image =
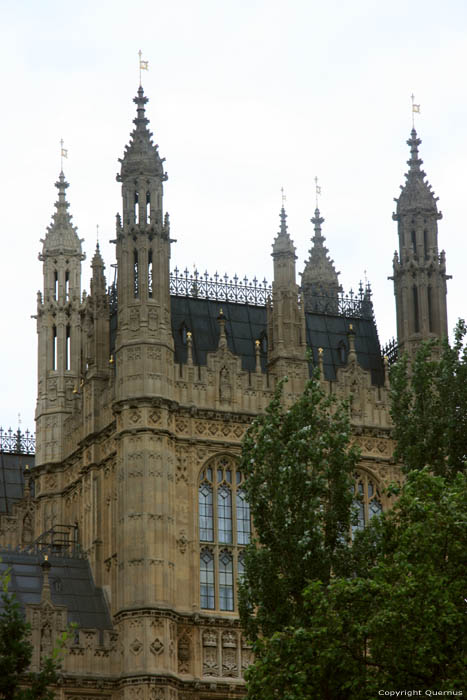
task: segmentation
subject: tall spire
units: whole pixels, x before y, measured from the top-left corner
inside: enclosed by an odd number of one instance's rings
[[[286,221],[287,215],[283,204],[280,211],[280,224],[279,231],[273,243],[273,255],[286,254],[292,255],[294,260],[296,259],[295,252],[295,248],[288,232],[288,227]]]
[[[91,294],[93,295],[106,293],[106,282],[104,273],[105,265],[100,251],[99,242],[97,242],[95,252],[91,262],[92,271],[91,286]]]
[[[46,236],[43,241],[43,254],[50,254],[55,255],[59,253],[77,254],[81,254],[81,241],[78,236],[76,227],[72,223],[72,218],[68,210],[69,204],[66,199],[66,189],[70,186],[65,179],[63,171],[61,171],[58,180],[55,184],[58,190],[58,200],[55,204],[55,211],[53,214],[51,224],[48,226]]]
[[[154,145],[152,139],[153,133],[148,129],[149,121],[145,114],[145,106],[148,101],[140,84],[136,96],[133,100],[137,107],[137,113],[136,117],[133,121],[135,128],[131,134],[129,144],[125,147],[125,151],[123,159],[119,159],[121,166],[121,172],[117,176],[117,180],[122,182],[128,177],[141,175],[150,176],[155,176],[163,181],[167,180],[167,175],[164,171],[163,164],[165,159],[160,157],[158,151],[158,144]]]
[[[324,244],[325,238],[322,234],[321,226],[324,221],[317,207],[311,220],[314,226],[314,235],[312,239],[313,247],[309,250],[310,255],[302,275],[302,290],[305,300],[305,307],[307,311],[330,312],[337,310],[339,286],[338,279],[338,273],[335,269],[333,260],[329,259],[328,250]]]
[[[409,171],[405,174],[406,182],[404,186],[401,186],[401,193],[397,203],[397,215],[416,209],[432,212],[437,212],[437,204],[438,199],[434,194],[430,184],[425,180],[426,174],[421,168],[423,162],[420,158],[418,149],[421,143],[421,139],[417,135],[415,128],[412,128],[410,136],[407,142],[410,148],[410,159],[406,162],[409,166]],[[441,214],[437,217],[442,218]]]

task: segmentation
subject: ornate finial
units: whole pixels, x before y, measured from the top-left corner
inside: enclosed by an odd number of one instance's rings
[[[287,225],[286,221],[287,217],[284,206],[282,206],[280,214],[280,228],[279,235],[286,236],[288,235],[287,229]]]
[[[412,93],[411,97],[412,105],[412,129],[415,130],[415,113],[420,114],[420,104],[415,104],[414,99],[415,101],[415,97],[413,93]]]
[[[99,249],[99,224],[96,224],[96,239],[97,249]]]
[[[51,600],[50,587],[49,576],[49,572],[51,568],[51,564],[48,560],[48,556],[46,553],[44,556],[44,560],[41,564],[43,575],[43,582],[41,598],[42,602]]]
[[[281,187],[281,195],[282,203],[282,207],[283,209],[285,205],[286,197],[285,192],[283,187]]]
[[[144,70],[148,71],[149,69],[148,65],[149,61],[144,60],[143,62],[142,57],[142,51],[140,50],[138,51],[139,61],[139,83],[140,87],[142,86],[141,71]]]
[[[61,138],[60,143],[61,151],[60,149],[61,165],[61,173],[63,173],[63,158],[68,158],[68,149],[63,148],[64,144],[63,138],[62,140]]]
[[[321,187],[322,186],[318,185],[318,177],[316,176],[314,180],[315,180],[315,200],[316,204],[315,204],[317,212],[319,210],[318,203],[318,196],[321,195]]]

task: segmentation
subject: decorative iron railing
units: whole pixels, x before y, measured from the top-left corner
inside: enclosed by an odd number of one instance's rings
[[[191,274],[186,268],[183,273],[176,268],[170,275],[170,294],[174,296],[184,296],[193,298],[206,299],[222,302],[242,303],[259,306],[265,306],[268,298],[272,296],[272,289],[264,278],[262,283],[255,278],[250,282],[246,277],[242,280],[236,275],[230,279],[227,274],[220,276],[217,272],[211,277],[207,271],[203,274],[195,270]]]
[[[34,454],[35,452],[36,443],[34,434],[28,430],[22,432],[19,427],[17,431],[12,431],[12,429],[4,430],[0,426],[0,452],[22,454]]]
[[[381,350],[383,358],[386,357],[388,358],[388,363],[390,366],[396,362],[398,358],[398,351],[399,347],[396,339],[392,338],[389,342],[384,345]]]
[[[222,276],[216,273],[211,277],[208,272],[200,273],[195,269],[191,274],[187,269],[183,272],[176,268],[170,274],[170,294],[174,296],[253,305],[258,306],[266,306],[268,299],[272,299],[272,288],[265,279],[261,283],[256,277],[250,282],[246,276],[242,279],[235,275],[231,278],[226,274]],[[352,289],[347,295],[341,289],[335,297],[313,295],[305,299],[305,310],[318,313],[336,315],[353,318],[373,319],[373,308],[370,285],[363,286],[360,282],[358,293],[354,293]],[[117,295],[116,282],[109,287],[109,304],[111,317],[117,312]]]
[[[305,309],[310,312],[331,315],[336,315],[351,318],[359,318],[372,320],[374,316],[373,305],[371,299],[371,290],[368,283],[364,289],[362,283],[360,283],[358,294],[352,290],[346,295],[342,289],[334,296],[305,293]]]

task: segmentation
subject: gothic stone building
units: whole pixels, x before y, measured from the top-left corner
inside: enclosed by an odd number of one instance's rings
[[[360,525],[387,506],[383,486],[401,477],[393,460],[388,398],[387,358],[382,359],[368,287],[347,298],[340,289],[337,272],[325,246],[320,211],[315,210],[311,254],[297,285],[295,249],[287,229],[285,210],[280,211],[280,228],[272,244],[273,286],[169,271],[171,238],[168,215],[163,212],[164,162],[152,140],[145,114],[147,99],[139,87],[135,125],[121,162],[122,211],[116,225],[117,282],[108,288],[98,246],[92,261],[90,293],[81,292],[82,246],[68,211],[65,176],[60,172],[55,213],[42,243],[43,287],[37,298],[38,366],[36,458],[3,453],[0,530],[3,564],[12,567],[12,584],[31,623],[35,668],[69,620],[79,625],[70,643],[56,697],[71,700],[201,700],[242,697],[243,672],[253,657],[237,617],[237,579],[243,568],[242,551],[250,536],[250,517],[238,464],[242,439],[252,419],[265,410],[278,380],[287,374],[286,401],[291,401],[301,393],[313,364],[319,368],[323,389],[349,399],[354,438],[362,451],[355,489],[361,494]],[[421,339],[447,334],[445,257],[438,250],[438,208],[418,157],[419,138],[413,129],[408,143],[411,150],[409,169],[393,216],[398,224],[399,251],[394,258],[394,286],[397,313],[398,347],[411,353]]]

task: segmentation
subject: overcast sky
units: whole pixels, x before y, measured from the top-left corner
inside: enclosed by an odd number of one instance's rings
[[[422,108],[416,126],[422,141],[421,158],[442,210],[439,243],[447,252],[448,273],[453,275],[448,294],[449,327],[465,314],[466,240],[467,87],[466,1],[395,0],[385,3],[368,0],[281,0],[142,0],[132,3],[120,0],[4,0],[0,1],[2,87],[1,134],[2,249],[0,271],[2,329],[0,426],[16,428],[20,412],[23,428],[32,428],[36,390],[36,291],[42,288],[42,270],[37,255],[56,202],[55,182],[60,170],[60,138],[70,154],[65,163],[70,210],[88,256],[83,265],[83,288],[89,290],[90,262],[96,243],[96,223],[109,277],[114,256],[115,213],[120,210],[120,187],[114,178],[136,114],[132,100],[138,87],[138,49],[149,62],[150,71],[142,76],[148,98],[147,114],[169,174],[164,203],[172,219],[172,266],[272,279],[271,244],[278,228],[282,186],[286,191],[289,231],[298,250],[297,271],[302,270],[311,244],[315,175],[321,184],[320,210],[325,219],[323,232],[344,289],[356,288],[365,274],[372,285],[380,341],[384,343],[395,334],[394,296],[390,276],[397,239],[392,213],[407,167],[412,91]]]

